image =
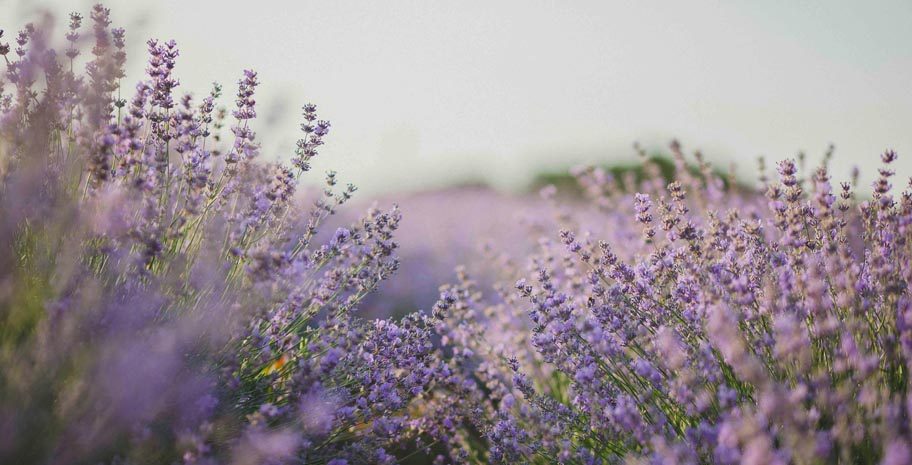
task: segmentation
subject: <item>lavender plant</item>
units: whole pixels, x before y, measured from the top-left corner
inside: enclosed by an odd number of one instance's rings
[[[111,27],[110,10],[96,4],[85,28],[83,15],[71,13],[61,56],[56,52],[51,17],[27,25],[15,38],[14,51],[0,32],[0,53],[7,62],[0,89],[0,399],[0,463],[391,463],[400,446],[421,435],[412,426],[412,405],[446,369],[434,349],[426,316],[415,314],[398,321],[363,321],[352,314],[360,300],[397,269],[393,236],[401,218],[397,209],[372,210],[351,226],[321,233],[323,223],[353,196],[354,186],[338,188],[336,173],[328,172],[322,192],[298,192],[299,182],[331,129],[311,103],[303,107],[302,135],[289,164],[261,162],[255,131],[257,72],[244,70],[228,109],[219,105],[224,89],[217,83],[203,99],[179,93],[179,48],[174,41],[149,40],[146,74],[133,89],[124,88],[125,30]]]
[[[910,309],[912,194],[908,189],[896,198],[892,187],[894,151],[885,151],[870,200],[855,199],[855,180],[832,187],[826,161],[805,178],[791,159],[777,164],[778,179],[754,193],[726,184],[697,153],[697,169],[689,169],[679,144],[670,146],[677,166],[674,180],[666,185],[648,160],[645,180],[615,179],[600,168],[582,168],[575,173],[593,208],[554,205],[549,235],[536,230],[537,250],[525,258],[491,255],[503,270],[501,282],[487,298],[463,269],[457,283],[442,288],[438,331],[456,366],[485,394],[476,400],[482,407],[464,421],[465,429],[479,431],[485,442],[477,462],[514,463],[719,463],[724,464],[909,463],[912,458],[910,427]],[[553,200],[554,190],[546,188],[542,194]]]

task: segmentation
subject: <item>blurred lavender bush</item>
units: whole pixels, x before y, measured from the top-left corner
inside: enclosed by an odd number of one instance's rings
[[[406,199],[403,206],[415,219],[403,226],[407,253],[401,270],[393,237],[401,223],[399,208],[331,218],[356,190],[327,173],[324,190],[311,192],[298,186],[331,128],[309,104],[303,108],[302,136],[288,165],[259,161],[255,131],[257,74],[244,70],[229,110],[220,106],[223,88],[216,84],[202,100],[178,92],[176,43],[149,40],[147,73],[134,89],[122,88],[125,31],[111,27],[108,9],[96,5],[87,20],[73,13],[63,40],[54,40],[51,17],[28,25],[11,40],[0,34],[0,52],[6,60],[0,99],[0,463],[354,464],[359,463],[775,464],[912,463],[912,399],[908,390],[912,355],[912,191],[894,192],[893,151],[885,151],[871,198],[856,201],[857,177],[833,187],[825,161],[813,169],[789,160],[777,164],[777,181],[762,173],[758,190],[717,173],[698,153],[693,164],[675,142],[670,163],[645,157],[637,170],[576,169],[572,195],[544,186],[539,198],[510,199],[487,191],[464,190]],[[455,282],[437,288],[457,262]],[[410,310],[433,299],[429,314]],[[390,287],[372,292],[399,270]]]
[[[178,92],[176,43],[149,40],[147,73],[134,89],[123,88],[125,30],[111,27],[109,11],[98,4],[87,19],[72,13],[64,41],[55,42],[50,16],[28,25],[0,49],[6,61],[0,105],[0,249],[0,463],[265,463],[293,461],[309,463],[388,462],[393,458],[383,449],[411,438],[409,403],[428,389],[431,380],[444,380],[423,315],[413,315],[398,321],[365,321],[352,317],[352,307],[398,267],[392,235],[401,219],[397,210],[370,210],[363,218],[315,242],[321,224],[352,196],[355,187],[337,188],[335,173],[328,173],[324,192],[296,193],[298,183],[331,127],[310,104],[303,107],[302,136],[289,166],[259,161],[255,130],[257,73],[244,70],[229,111],[219,106],[223,88],[216,84],[202,100]]]

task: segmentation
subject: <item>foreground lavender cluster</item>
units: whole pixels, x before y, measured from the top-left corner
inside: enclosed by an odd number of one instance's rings
[[[351,226],[323,232],[320,225],[353,195],[354,187],[337,188],[336,174],[328,173],[324,191],[297,193],[298,183],[330,130],[330,122],[318,119],[315,105],[303,106],[302,136],[288,166],[260,161],[255,131],[257,72],[244,70],[229,110],[221,107],[222,87],[216,84],[202,100],[178,93],[177,64],[180,54],[176,43],[149,40],[146,74],[133,90],[123,87],[125,30],[111,27],[110,12],[99,4],[87,19],[72,13],[62,55],[55,52],[50,17],[26,26],[9,44],[0,33],[0,53],[7,63],[0,90],[0,423],[0,463],[36,463],[386,463],[394,459],[385,449],[418,437],[409,405],[448,375],[433,346],[426,318],[417,314],[398,321],[362,321],[352,316],[352,307],[398,267],[392,235],[401,219],[398,210],[372,210]]]
[[[646,180],[615,180],[598,168],[575,172],[593,208],[555,208],[552,234],[539,235],[536,252],[525,258],[493,257],[502,264],[502,284],[487,299],[463,270],[459,283],[444,288],[437,309],[446,314],[440,329],[446,346],[486,394],[475,401],[485,406],[482,429],[491,461],[501,463],[572,463],[753,464],[880,463],[894,465],[912,462],[912,395],[909,391],[909,371],[912,366],[912,191],[896,196],[892,187],[894,151],[884,153],[871,200],[855,202],[855,180],[833,188],[826,166],[830,156],[805,179],[793,160],[777,164],[778,178],[754,193],[714,174],[698,154],[696,167],[689,167],[678,143],[671,146],[677,168],[674,180],[666,185],[653,162],[645,161]]]
[[[442,286],[434,308],[395,319],[359,320],[355,308],[404,291],[364,298],[397,270],[399,209],[372,210],[345,227],[328,227],[336,210],[351,199],[355,187],[338,188],[335,173],[327,173],[323,190],[300,189],[299,182],[331,129],[310,104],[303,108],[302,136],[288,165],[261,161],[254,126],[258,76],[245,70],[228,109],[220,106],[223,89],[217,84],[202,100],[178,92],[176,43],[149,41],[146,74],[134,89],[123,88],[125,31],[110,27],[109,10],[97,5],[86,20],[74,13],[58,56],[49,18],[27,26],[10,40],[0,35],[6,65],[0,92],[0,463],[354,464],[359,463],[774,464],[857,463],[912,463],[912,398],[908,388],[912,356],[912,191],[893,190],[895,153],[886,151],[870,199],[856,200],[857,177],[833,187],[827,169],[830,152],[819,167],[807,169],[803,159],[778,163],[776,179],[752,190],[714,172],[698,153],[692,164],[677,143],[671,144],[675,176],[666,180],[657,162],[646,158],[641,171],[616,179],[598,167],[575,170],[583,198],[567,197],[548,186],[537,200],[510,201],[530,211],[457,270],[457,282]],[[463,256],[470,245],[449,243],[449,254]],[[483,210],[503,217],[481,196]]]

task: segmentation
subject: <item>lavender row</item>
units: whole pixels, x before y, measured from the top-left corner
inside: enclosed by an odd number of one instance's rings
[[[8,42],[0,33],[0,53],[6,61],[0,94],[0,461],[14,463],[296,463],[340,465],[360,463],[773,464],[912,463],[912,398],[908,391],[912,354],[912,190],[895,191],[894,151],[885,151],[869,197],[856,194],[859,175],[836,185],[830,180],[829,152],[818,167],[786,159],[753,190],[720,175],[697,153],[691,159],[676,141],[669,148],[675,168],[670,181],[656,161],[644,157],[641,175],[618,178],[595,166],[574,170],[582,197],[568,197],[547,186],[538,200],[522,199],[523,220],[491,240],[450,241],[422,252],[406,278],[421,289],[375,293],[399,268],[397,234],[402,218],[398,208],[372,210],[337,227],[348,215],[334,216],[356,193],[327,172],[320,190],[301,185],[331,128],[310,103],[302,108],[301,138],[284,164],[261,161],[256,131],[258,74],[245,70],[228,98],[218,83],[200,101],[180,90],[178,44],[149,40],[146,73],[135,87],[123,88],[126,35],[99,4],[88,17],[72,14],[62,40],[54,40],[50,17],[27,26]],[[448,262],[476,244],[481,251],[456,270],[454,282],[440,287],[436,305],[400,318],[360,318],[386,306],[394,292],[427,294],[434,259]]]

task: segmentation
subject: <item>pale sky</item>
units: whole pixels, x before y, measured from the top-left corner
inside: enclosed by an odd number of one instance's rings
[[[631,143],[638,140],[648,147],[663,147],[675,136],[689,149],[699,148],[720,167],[738,159],[743,176],[753,176],[758,153],[773,160],[793,156],[800,149],[817,158],[831,141],[837,145],[833,177],[843,180],[854,163],[862,168],[866,185],[873,176],[879,153],[893,147],[900,155],[899,175],[912,175],[912,1],[853,2],[563,1],[292,1],[160,0],[108,2],[116,23],[126,27],[130,49],[128,82],[136,80],[144,67],[143,44],[147,38],[175,39],[182,50],[176,74],[183,79],[179,90],[204,95],[213,79],[225,84],[227,105],[236,79],[244,68],[256,68],[261,80],[259,133],[269,157],[287,157],[297,137],[298,107],[311,100],[334,125],[316,169],[337,169],[342,179],[372,193],[425,188],[470,178],[487,180],[500,187],[517,187],[542,168],[633,158]],[[0,0],[1,27],[13,31],[38,3],[64,15],[74,8],[87,13],[91,2]]]

